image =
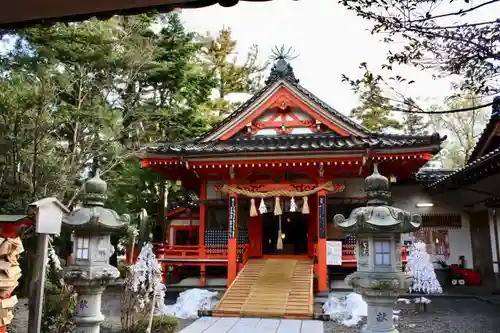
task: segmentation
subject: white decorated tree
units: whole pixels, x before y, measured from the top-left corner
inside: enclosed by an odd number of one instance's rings
[[[427,251],[425,242],[417,241],[411,245],[409,254],[407,259],[406,272],[413,276],[414,280],[413,284],[410,288],[410,292],[418,292],[428,294],[442,293],[442,288],[436,276],[431,258]]]
[[[135,264],[130,266],[125,280],[123,293],[121,298],[122,312],[121,318],[122,326],[125,332],[132,330],[135,324],[149,315],[151,324],[151,319],[155,311],[161,312],[163,311],[166,288],[162,281],[162,273],[161,266],[155,256],[151,243],[146,243],[142,248]]]

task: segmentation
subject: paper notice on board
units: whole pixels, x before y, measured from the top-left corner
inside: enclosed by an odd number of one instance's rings
[[[327,241],[326,243],[327,255],[327,265],[337,266],[341,266],[342,264],[342,241]]]

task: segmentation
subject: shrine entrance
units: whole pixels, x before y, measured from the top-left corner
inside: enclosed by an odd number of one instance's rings
[[[308,252],[308,221],[307,216],[299,212],[287,212],[282,215],[276,216],[271,212],[262,215],[262,249],[263,255],[277,255],[281,254],[286,255],[306,255]],[[279,236],[280,222],[281,224],[281,231],[282,249],[278,249],[277,244]]]

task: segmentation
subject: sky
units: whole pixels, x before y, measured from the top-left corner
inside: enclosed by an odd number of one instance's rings
[[[358,98],[346,82],[341,82],[342,73],[354,78],[359,78],[363,72],[359,68],[360,63],[366,61],[370,69],[377,71],[384,62],[387,53],[391,45],[381,42],[381,36],[369,33],[371,22],[358,17],[335,0],[275,0],[267,2],[248,2],[242,1],[234,7],[226,8],[216,5],[207,8],[183,10],[182,15],[185,25],[188,29],[202,33],[209,32],[214,35],[224,26],[230,27],[233,33],[233,37],[238,43],[238,52],[243,58],[250,45],[255,44],[259,45],[261,62],[265,62],[269,57],[274,46],[292,47],[299,56],[291,62],[296,76],[302,85],[339,111],[348,114],[352,108],[357,106]],[[398,87],[399,91],[409,96],[422,98],[420,105],[424,106],[441,102],[443,98],[451,94],[450,84],[454,78],[433,79],[433,73],[409,67],[398,67],[395,73],[417,81],[409,86]]]

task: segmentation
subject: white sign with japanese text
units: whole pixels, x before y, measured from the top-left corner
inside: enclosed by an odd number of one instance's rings
[[[327,241],[326,243],[327,255],[327,265],[337,266],[341,266],[342,264],[342,241]]]

